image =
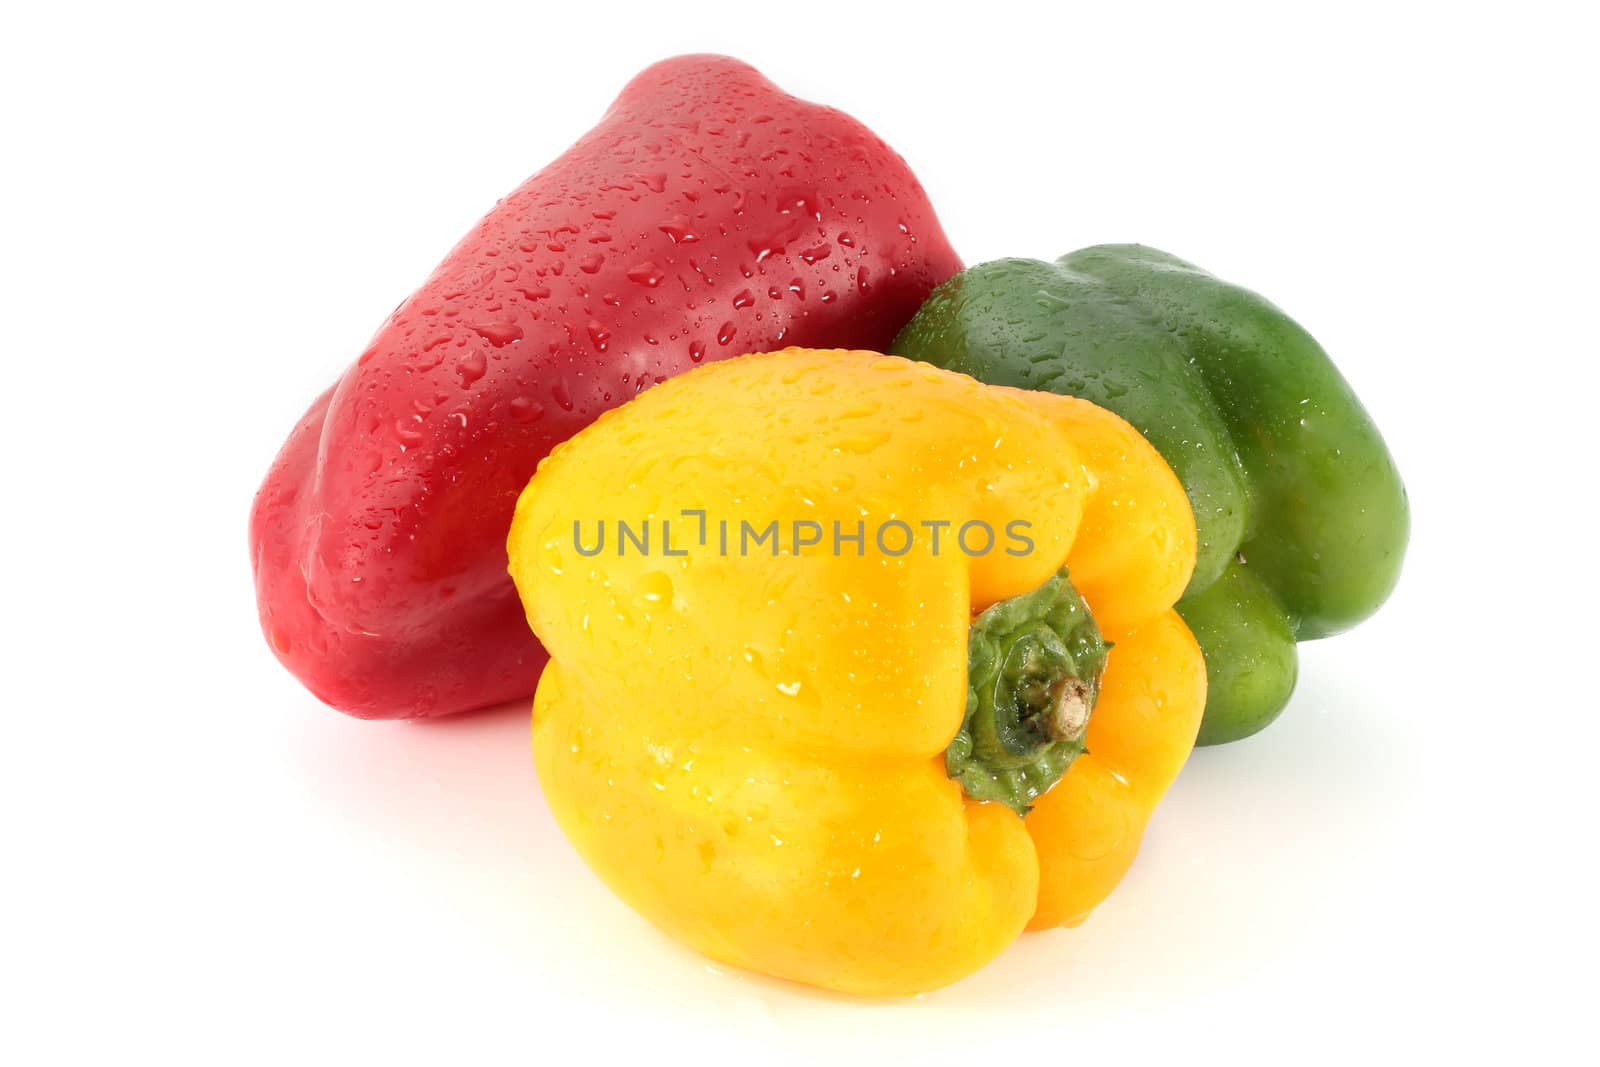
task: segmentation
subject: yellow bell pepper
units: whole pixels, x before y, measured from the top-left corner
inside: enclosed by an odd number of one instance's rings
[[[1189,581],[1197,546],[1186,493],[1158,453],[1120,418],[1081,399],[984,385],[964,376],[877,353],[793,349],[707,365],[650,390],[554,450],[521,496],[508,542],[511,569],[533,629],[552,655],[534,698],[533,745],[540,781],[557,820],[586,861],[620,897],[672,936],[720,962],[861,995],[923,992],[963,977],[992,960],[1024,929],[1078,924],[1112,889],[1132,862],[1147,818],[1191,751],[1206,698],[1199,649],[1172,607]]]

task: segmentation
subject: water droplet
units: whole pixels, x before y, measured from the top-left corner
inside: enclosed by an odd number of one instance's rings
[[[603,325],[596,321],[591,321],[587,327],[587,332],[590,339],[597,352],[605,352],[610,333]]]
[[[817,221],[821,220],[821,199],[815,192],[806,190],[792,190],[779,194],[777,199],[780,214],[811,218]]]
[[[604,262],[604,255],[600,253],[593,253],[582,258],[579,263],[579,269],[585,273],[590,274],[597,273],[600,269]]]
[[[573,403],[565,380],[557,379],[551,387],[551,396],[564,411],[573,411]]]
[[[529,398],[519,396],[510,401],[508,408],[511,415],[517,422],[527,424],[538,420],[543,413],[543,406]]]
[[[795,294],[801,300],[805,300],[805,285],[799,277],[793,277],[788,284],[789,291]]]
[[[775,229],[747,240],[747,245],[756,258],[758,264],[773,254],[784,252],[788,243],[798,237],[805,227],[805,219],[786,216],[783,222]]]
[[[519,341],[523,338],[523,332],[520,326],[513,322],[501,322],[503,323],[476,324],[471,328],[492,345],[497,348]]]
[[[653,193],[662,193],[665,189],[668,176],[664,173],[651,173],[647,174],[631,175]]]
[[[743,289],[732,298],[732,303],[735,309],[747,308],[753,306],[755,302],[754,294],[748,289]]]
[[[663,278],[662,273],[653,262],[646,261],[629,269],[626,274],[628,279],[640,285],[653,288],[659,286]]]
[[[522,296],[530,300],[539,300],[547,298],[551,295],[551,291],[547,286],[539,285],[523,287],[518,289]]]
[[[423,418],[419,414],[397,420],[394,426],[395,437],[404,445],[412,445],[420,443],[424,437],[422,429]]]
[[[698,238],[692,231],[691,224],[687,217],[680,214],[667,219],[659,225],[658,229],[665,234],[676,244],[684,244],[696,242]]]
[[[487,369],[487,358],[481,349],[475,349],[463,355],[458,361],[455,368],[463,386],[467,386],[483,377]]]
[[[839,244],[846,247],[853,247],[855,243],[853,236],[848,232],[841,232],[836,239]]]
[[[812,264],[827,258],[831,255],[831,246],[824,244],[820,244],[801,251],[800,256],[807,264]]]
[[[867,454],[887,443],[892,437],[887,431],[866,431],[855,435],[842,438],[835,441],[835,447],[840,450],[857,454]]]
[[[863,292],[867,291],[869,287],[869,279],[870,275],[869,268],[863,265],[858,268],[856,279],[856,284],[858,289]]]
[[[734,337],[736,333],[736,328],[733,322],[727,321],[720,326],[717,336],[717,341],[719,345],[727,345]]]
[[[692,362],[697,363],[701,362],[705,355],[706,347],[703,341],[696,340],[690,343],[689,349],[690,357]]]
[[[673,584],[669,576],[663,572],[653,571],[640,577],[638,584],[640,598],[648,604],[670,603],[673,595]]]

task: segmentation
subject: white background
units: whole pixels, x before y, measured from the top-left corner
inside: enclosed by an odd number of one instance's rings
[[[4,706],[0,1060],[124,1062],[145,1050],[172,1062],[605,1062],[912,1054],[928,1062],[1025,1053],[1034,1062],[1289,1061],[1416,1052],[1592,1053],[1596,891],[1595,412],[1600,330],[1594,31],[1542,5],[1328,8],[1047,4],[1029,15],[989,0],[942,15],[917,4],[882,14],[864,4],[534,4],[497,6],[9,5],[0,28],[0,297],[4,302]],[[967,262],[1117,241],[1149,242],[1267,293],[1326,344],[1385,431],[1411,489],[1415,528],[1405,579],[1382,615],[1351,634],[1303,648],[1301,690],[1279,724],[1253,741],[1193,756],[1124,886],[1080,930],[1030,935],[977,977],[921,999],[869,1004],[707,967],[618,904],[578,862],[542,807],[520,707],[431,726],[357,723],[317,704],[270,657],[256,627],[244,533],[250,497],[291,422],[477,217],[591,125],[629,76],[658,57],[709,49],[745,57],[790,91],[850,110],[909,158]]]

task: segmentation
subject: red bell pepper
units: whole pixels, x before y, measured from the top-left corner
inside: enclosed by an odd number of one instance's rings
[[[884,349],[933,288],[961,267],[914,175],[887,145],[848,115],[786,95],[746,64],[722,57],[688,55],[651,66],[625,88],[598,126],[494,208],[381,327],[369,347],[296,425],[255,498],[250,535],[261,624],[275,654],[319,699],[367,718],[428,717],[490,705],[531,694],[546,655],[529,632],[506,568],[505,537],[518,494],[548,450],[640,391],[700,362],[791,345]]]

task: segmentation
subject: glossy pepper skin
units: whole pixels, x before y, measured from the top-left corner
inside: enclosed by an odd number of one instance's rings
[[[1082,397],[1124,416],[1160,451],[1187,488],[1199,532],[1199,554],[1192,581],[1179,609],[1205,652],[1211,692],[1199,743],[1220,743],[1247,737],[1270,723],[1288,702],[1297,674],[1296,642],[1343,631],[1376,611],[1397,582],[1410,527],[1406,489],[1377,428],[1326,353],[1309,334],[1267,300],[1165,253],[1139,245],[1089,247],[1051,262],[1009,258],[969,268],[940,287],[896,339],[892,351],[994,383]]]
[[[528,632],[504,566],[503,539],[518,494],[550,447],[648,387],[703,362],[786,343],[884,347],[935,285],[960,267],[923,192],[903,160],[861,124],[838,111],[787,96],[748,65],[717,56],[689,56],[658,63],[630,82],[598,125],[555,161],[497,204],[381,327],[368,348],[295,427],[256,497],[249,534],[262,628],[279,659],[323,701],[362,718],[425,717],[467,710],[531,694],[546,656]]]
[[[619,896],[671,935],[717,960],[798,981],[859,994],[904,994],[948,984],[989,962],[1024,929],[1076,924],[1109,893],[1133,860],[1146,819],[1190,752],[1204,703],[1205,673],[1198,649],[1173,607],[1194,565],[1194,528],[1182,487],[1156,452],[1123,420],[1082,400],[982,385],[969,378],[877,353],[791,350],[704,367],[649,392],[554,450],[520,498],[508,542],[510,565],[532,626],[552,653],[533,705],[533,747],[542,787],[556,818],[585,860]],[[1057,613],[1111,642],[1086,725],[1068,723],[1060,745],[1084,750],[1043,794],[985,803],[968,796],[952,774],[975,766],[954,748],[958,734],[982,747],[982,687],[1046,659],[1079,636],[1052,622]],[[721,550],[720,522],[814,521],[826,532],[819,546]],[[639,553],[607,541],[595,555],[597,518],[639,520],[672,518],[672,555]],[[981,519],[998,532],[1027,520],[1033,551],[969,554],[952,543],[960,526]],[[917,530],[914,546],[892,534],[884,552],[874,534],[890,518]],[[831,542],[835,520],[847,534],[865,522],[864,548]],[[937,555],[926,522],[951,521]],[[1002,770],[988,785],[1018,784]]]

